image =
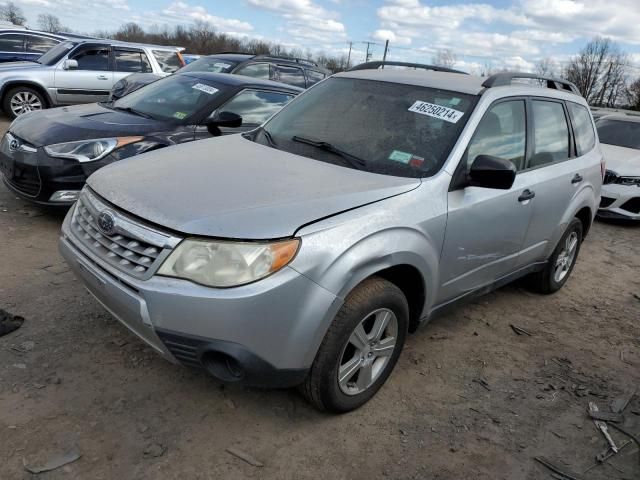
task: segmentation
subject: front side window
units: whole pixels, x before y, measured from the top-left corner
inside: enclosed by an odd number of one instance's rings
[[[584,155],[593,149],[596,140],[590,113],[589,112],[586,107],[572,102],[567,102],[569,111],[572,121],[578,154],[579,155]]]
[[[255,140],[266,145],[320,161],[380,174],[404,177],[429,177],[441,169],[475,105],[477,96],[426,87],[358,79],[334,77],[326,80],[293,100],[264,126],[264,132],[256,134]]]
[[[478,155],[489,155],[511,161],[519,172],[524,169],[526,142],[526,123],[525,104],[524,100],[516,100],[502,102],[490,108],[485,114],[479,124],[468,146],[465,158],[468,169]]]
[[[234,73],[241,75],[249,76],[249,77],[265,79],[270,79],[270,65],[267,63],[257,63],[255,64],[250,64],[239,69]]]
[[[171,51],[153,50],[152,53],[159,65],[163,72],[168,73],[173,73],[179,69],[184,65],[178,53],[178,52]]]
[[[224,86],[187,75],[178,74],[166,77],[143,87],[121,98],[112,104],[112,109],[124,109],[157,119],[172,121],[176,123],[187,123],[192,116],[208,107],[212,109],[211,104],[223,95]]]
[[[46,52],[55,46],[59,43],[59,41],[51,38],[33,35],[29,35],[27,38],[27,42],[26,47],[28,53],[39,53],[41,54]]]
[[[562,103],[542,100],[532,100],[532,106],[534,129],[534,149],[533,154],[529,162],[529,167],[533,168],[552,163],[568,159],[570,155],[569,142],[569,131],[564,110]]]
[[[219,109],[221,111],[228,111],[240,115],[243,119],[243,124],[261,124],[278,111],[293,98],[293,95],[283,93],[252,90],[246,90],[239,93],[232,99]]]
[[[627,148],[640,149],[640,122],[628,121],[617,119],[601,118],[597,123],[597,129],[600,143],[623,147]]]
[[[109,48],[97,47],[84,50],[71,57],[78,62],[78,70],[106,71],[110,70],[109,65]]]
[[[54,65],[64,57],[70,51],[74,48],[77,44],[73,42],[66,41],[60,43],[46,52],[42,56],[38,58],[37,62],[41,64],[50,66]]]
[[[115,59],[116,65],[115,70],[121,72],[139,72],[146,73],[152,71],[147,57],[143,52],[137,51],[131,51],[115,50]]]
[[[202,57],[190,63],[181,69],[180,72],[199,72],[222,73],[229,73],[238,63],[223,58],[209,57]]]
[[[300,87],[305,88],[305,79],[303,71],[301,68],[281,65],[274,66],[273,80],[291,85]]]
[[[0,52],[24,52],[25,44],[25,39],[24,35],[18,34],[7,34],[3,35],[0,35]]]

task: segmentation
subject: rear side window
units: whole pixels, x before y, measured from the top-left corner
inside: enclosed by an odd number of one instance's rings
[[[280,65],[276,65],[274,69],[274,73],[273,80],[292,85],[304,88],[306,87],[304,74],[302,69],[297,67],[293,67]]]
[[[176,52],[169,51],[153,50],[152,53],[159,65],[163,72],[168,73],[173,73],[183,66],[183,63],[178,53]]]
[[[82,51],[73,57],[78,63],[78,70],[109,71],[109,49],[105,48],[93,48]]]
[[[528,166],[532,168],[564,160],[569,159],[569,131],[564,110],[563,104],[558,102],[539,100],[533,100],[532,105],[534,129],[534,150]]]
[[[121,72],[140,72],[144,73],[152,71],[148,58],[143,52],[137,51],[128,51],[116,50],[115,53],[116,66],[115,70]]]
[[[595,135],[590,113],[585,107],[571,102],[567,102],[569,111],[572,121],[578,154],[579,155],[583,155],[592,150],[595,145]]]
[[[261,124],[280,109],[293,98],[293,95],[279,92],[270,92],[251,90],[244,90],[238,94],[218,110],[223,111],[228,111],[240,115],[243,119],[243,124]]]
[[[519,172],[524,169],[524,164],[526,144],[526,125],[525,104],[524,100],[515,100],[498,103],[488,110],[480,122],[468,147],[466,155],[467,168],[471,166],[477,155],[490,155],[511,161]]]
[[[26,41],[27,39],[26,48],[28,53],[39,53],[41,54],[46,52],[59,43],[59,41],[51,38],[33,35],[26,35]]]
[[[253,78],[270,79],[270,65],[267,63],[257,63],[255,64],[250,64],[246,66],[240,68],[234,73],[238,74],[253,77]]]
[[[24,42],[25,40],[24,35],[18,34],[8,34],[4,35],[0,35],[0,52],[24,52]]]
[[[324,73],[312,70],[308,70],[306,71],[307,75],[307,81],[308,79],[307,86],[309,87],[322,80],[327,77]]]

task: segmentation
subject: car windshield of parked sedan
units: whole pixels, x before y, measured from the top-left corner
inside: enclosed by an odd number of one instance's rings
[[[455,92],[404,84],[346,78],[330,78],[312,88],[293,101],[256,133],[255,140],[279,149],[322,161],[375,173],[407,177],[425,177],[433,175],[442,167],[473,109],[476,97]]]
[[[177,74],[154,82],[108,105],[111,109],[126,111],[130,113],[155,119],[173,121],[180,123],[186,122],[190,117],[221,96],[225,86],[188,75]]]
[[[613,119],[602,118],[596,123],[600,143],[635,149],[640,149],[640,122],[628,121]]]
[[[37,62],[43,65],[51,66],[56,64],[59,61],[70,51],[76,46],[76,43],[68,41],[60,43],[49,50],[38,58]]]
[[[179,73],[190,72],[198,72],[221,73],[228,73],[236,66],[238,62],[233,62],[228,60],[212,57],[203,57],[197,60],[196,60],[181,68]]]

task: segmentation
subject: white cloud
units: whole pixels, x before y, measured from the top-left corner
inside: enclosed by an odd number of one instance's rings
[[[210,23],[213,27],[222,32],[229,33],[236,33],[249,32],[253,30],[253,26],[249,23],[241,20],[220,17],[210,14],[203,6],[194,6],[179,0],[172,3],[161,12],[164,17],[164,22],[173,24],[182,23],[189,21],[202,21]]]
[[[390,30],[381,29],[375,31],[372,36],[375,40],[384,41],[389,40],[392,44],[407,45],[411,45],[411,38],[401,36]]]

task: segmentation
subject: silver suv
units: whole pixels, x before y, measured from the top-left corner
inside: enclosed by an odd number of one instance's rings
[[[588,106],[572,84],[554,79],[534,79],[538,86],[512,83],[512,79],[527,74],[498,74],[487,79],[459,74],[384,69],[337,74],[309,89],[259,128],[249,133],[166,148],[95,172],[63,224],[60,251],[90,291],[119,320],[168,360],[204,368],[219,380],[263,386],[300,386],[305,396],[318,408],[341,413],[358,407],[371,398],[390,375],[408,334],[447,308],[524,276],[539,293],[554,293],[568,280],[598,207],[602,178],[602,158]]]
[[[70,40],[58,44],[36,60],[23,62],[12,62],[0,64],[0,102],[5,113],[11,118],[35,110],[64,105],[95,102],[107,100],[114,84],[119,80],[135,72],[148,72],[164,76],[172,73],[185,64],[179,52],[181,48],[127,43],[122,42],[96,39]]]

